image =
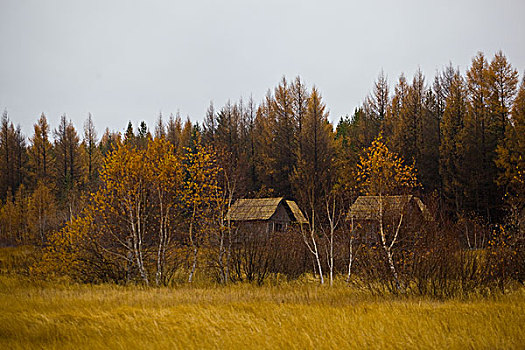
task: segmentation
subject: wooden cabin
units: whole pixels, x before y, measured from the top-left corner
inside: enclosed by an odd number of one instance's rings
[[[359,196],[350,208],[347,218],[355,227],[359,227],[363,234],[360,238],[366,242],[373,242],[378,231],[380,216],[382,216],[384,227],[391,231],[395,230],[400,220],[402,214],[403,216],[402,225],[404,234],[416,233],[426,222],[433,221],[433,218],[425,204],[417,197],[412,195],[398,195],[394,196]]]
[[[278,197],[276,198],[240,199],[235,202],[231,207],[227,215],[228,218],[237,225],[256,233],[264,233],[268,234],[278,231],[285,231],[290,225],[295,223],[304,225],[307,221],[300,209],[294,201],[284,199],[284,197]]]

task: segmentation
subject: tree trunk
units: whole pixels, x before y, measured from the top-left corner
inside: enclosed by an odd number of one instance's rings
[[[394,263],[391,251],[388,247],[384,246],[383,247],[387,255],[389,266],[392,273],[397,290],[404,292],[404,291],[400,283],[400,282]]]
[[[348,270],[346,282],[349,283],[350,281],[352,271],[352,267],[354,258],[353,245],[353,237],[350,238],[349,251],[349,257]]]
[[[188,281],[190,283],[194,282],[193,281],[193,277],[195,273],[197,264],[198,250],[199,249],[195,246],[194,245],[193,256],[193,262]]]

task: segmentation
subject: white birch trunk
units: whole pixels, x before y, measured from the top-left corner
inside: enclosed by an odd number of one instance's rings
[[[163,254],[162,254],[165,236],[164,229],[164,218],[163,205],[162,196],[159,190],[158,192],[159,198],[160,213],[159,238],[159,243],[157,253],[157,269],[155,279],[156,285],[158,286],[162,283],[163,265]]]
[[[308,237],[304,231],[301,223],[301,233],[303,237],[303,241],[304,241],[307,247],[314,257],[315,259],[315,263],[317,264],[317,268],[319,273],[320,283],[324,285],[324,278],[320,256],[317,244],[315,237],[315,215],[312,209],[312,223],[310,224]]]
[[[195,219],[196,211],[196,203],[195,205],[194,203],[192,216],[189,228],[189,236],[190,240],[193,250],[193,261],[191,270],[189,275],[188,282],[191,283],[193,282],[193,278],[196,270],[197,264],[198,251],[198,247],[194,235],[193,228],[193,224]]]
[[[353,261],[354,260],[353,243],[354,237],[352,237],[350,238],[349,249],[349,260],[348,265],[346,282],[349,283],[351,278]]]
[[[197,264],[198,253],[198,249],[195,245],[194,247],[193,254],[193,258],[192,269],[191,269],[189,277],[188,282],[191,283],[193,282],[193,278],[196,270]]]
[[[396,287],[399,291],[404,292],[404,290],[400,282],[399,278],[393,259],[392,249],[397,241],[398,236],[403,219],[403,214],[401,214],[400,219],[393,238],[390,243],[388,243],[384,229],[383,222],[383,211],[382,198],[380,194],[380,201],[379,205],[380,209],[379,218],[379,224],[380,234],[382,246],[387,256],[388,263],[393,276]]]

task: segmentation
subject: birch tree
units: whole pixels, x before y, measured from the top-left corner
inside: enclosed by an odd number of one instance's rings
[[[327,263],[329,271],[329,283],[331,287],[333,285],[334,267],[334,255],[335,235],[341,221],[344,210],[341,210],[342,206],[336,195],[335,190],[332,194],[326,197],[325,202],[326,215],[328,223],[327,229],[325,229],[325,235],[327,242],[326,254],[327,258]]]
[[[384,219],[385,215],[385,205],[383,196],[392,194],[396,194],[419,186],[414,165],[406,165],[402,159],[395,153],[390,151],[384,143],[381,134],[365,152],[365,155],[360,157],[357,176],[358,184],[362,193],[378,197],[378,210],[377,215],[380,244],[383,249],[396,286],[399,291],[404,291],[404,287],[402,286],[394,260],[393,249],[398,241],[399,235],[403,223],[404,213],[400,213],[399,219],[392,232],[387,232],[386,224]]]
[[[319,273],[320,283],[324,285],[324,278],[319,245],[318,241],[319,239],[319,235],[317,231],[315,210],[312,209],[310,215],[309,222],[306,228],[304,226],[306,225],[300,225],[300,229],[303,240],[307,248],[314,258],[318,273]]]
[[[100,176],[102,184],[94,199],[98,223],[101,230],[115,243],[108,246],[101,245],[102,249],[109,253],[115,254],[127,261],[127,280],[130,280],[133,266],[135,266],[143,283],[149,284],[148,272],[145,266],[145,241],[150,229],[147,212],[149,203],[150,187],[146,180],[148,165],[144,161],[144,151],[127,145],[122,145],[107,157]]]
[[[181,162],[179,158],[175,153],[174,147],[166,140],[165,136],[161,135],[150,142],[145,155],[146,161],[148,165],[147,170],[148,181],[151,185],[150,188],[153,193],[152,198],[155,208],[154,212],[156,221],[157,237],[156,270],[155,281],[157,285],[166,284],[168,280],[168,276],[166,276],[167,251],[170,246],[173,231],[176,219],[180,219],[178,210],[182,185],[182,171]]]
[[[183,202],[187,213],[188,223],[187,235],[192,251],[192,261],[188,281],[192,283],[197,266],[199,250],[205,239],[206,230],[210,223],[217,224],[216,215],[221,212],[216,209],[221,208],[222,192],[218,185],[218,175],[221,170],[217,163],[215,155],[211,150],[197,143],[193,150],[188,148],[184,159],[185,165],[185,181],[183,189]]]

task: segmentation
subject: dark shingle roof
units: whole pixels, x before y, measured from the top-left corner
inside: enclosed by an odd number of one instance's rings
[[[232,205],[228,214],[231,221],[236,221],[265,220],[268,220],[275,212],[279,204],[283,200],[283,196],[276,198],[270,198],[248,199],[239,199]]]
[[[296,203],[296,202],[288,200],[286,200],[286,203],[290,209],[294,217],[295,221],[299,223],[304,224],[308,223],[302,212]]]
[[[231,221],[246,221],[265,220],[269,220],[276,211],[281,201],[285,205],[285,209],[292,215],[291,220],[301,223],[307,223],[306,219],[297,205],[294,201],[284,200],[283,196],[275,198],[240,199],[239,199],[232,205],[227,215]]]
[[[381,205],[384,212],[388,215],[398,215],[404,212],[407,205],[412,201],[414,202],[421,212],[425,220],[431,221],[432,217],[426,206],[422,202],[419,198],[411,195],[399,195],[395,196],[359,196],[350,208],[349,214],[349,218],[353,218],[359,220],[377,220],[379,217],[379,211]]]

